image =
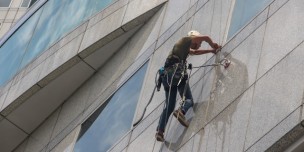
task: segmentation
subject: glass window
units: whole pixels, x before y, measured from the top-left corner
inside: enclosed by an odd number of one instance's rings
[[[19,66],[23,56],[26,48],[32,36],[35,26],[36,25],[38,20],[41,13],[41,10],[37,12],[19,28],[14,35],[12,35],[8,41],[6,41],[0,49],[0,86],[1,86],[7,83],[10,79],[12,77],[18,72]]]
[[[23,0],[22,5],[21,3],[21,7],[28,7],[31,1],[32,0]]]
[[[232,36],[246,24],[255,16],[265,8],[272,0],[235,0],[235,4],[233,13],[229,30],[228,34],[228,38],[230,38]]]
[[[74,149],[74,152],[97,152],[106,151],[110,148],[124,135],[130,130],[136,107],[139,97],[147,67],[147,62],[143,67],[132,76],[112,97],[107,100],[105,104],[101,107],[87,120],[82,124],[82,128]]]
[[[33,15],[5,42],[0,49],[0,87],[6,83],[9,80],[21,69],[29,63],[61,38],[74,29],[91,16],[98,11],[100,11],[111,3],[117,0],[49,0],[36,12],[39,12],[40,17]],[[0,6],[7,6],[10,4],[11,0],[0,0]],[[27,6],[30,2],[31,4],[37,0],[22,0],[22,6]],[[25,40],[19,43],[18,39],[23,39]],[[30,29],[27,31],[21,29]],[[22,27],[27,25],[29,27]]]
[[[0,0],[0,7],[9,7],[11,2],[11,0]]]
[[[37,28],[26,53],[24,57],[21,65],[24,66],[61,38],[67,33],[75,28],[84,21],[96,11],[96,3],[104,3],[103,8],[111,3],[114,0],[99,1],[101,0],[50,0],[45,4],[45,8],[38,23]]]

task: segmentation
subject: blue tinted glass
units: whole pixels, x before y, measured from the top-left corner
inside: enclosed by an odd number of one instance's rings
[[[273,0],[257,0],[259,1],[253,0],[236,0],[233,13],[231,22],[229,30],[228,37],[229,38],[233,35],[239,30],[249,21],[255,16]]]
[[[2,86],[14,76],[18,71],[22,57],[23,57],[25,50],[32,36],[35,26],[36,25],[38,20],[42,9],[37,12],[19,28],[3,45],[0,49],[0,86]]]
[[[101,10],[107,6],[111,3],[117,0],[48,0],[40,10],[41,16],[37,22],[38,17],[31,16],[29,20],[35,21],[35,25],[38,21],[38,25],[33,26],[28,30],[23,34],[24,31],[19,32],[19,30],[29,28],[30,27],[22,27],[27,24],[22,25],[18,31],[15,32],[8,41],[0,50],[0,63],[3,65],[0,65],[0,86],[13,77],[19,69],[21,69],[48,48],[65,35],[70,32],[95,13]],[[32,39],[26,39],[28,36],[26,32],[31,33]],[[22,39],[24,36],[24,41],[20,42],[15,39]],[[33,31],[34,27],[35,27],[34,33]],[[17,41],[17,44],[14,42]],[[23,2],[27,2],[26,0]]]
[[[106,151],[124,135],[130,130],[131,125],[141,89],[147,67],[146,63],[134,76],[130,79],[109,99],[108,99],[106,107],[101,107],[82,125],[82,129],[79,137],[74,149],[75,152],[101,152]]]
[[[69,32],[76,28],[78,25],[86,20],[94,13],[102,9],[111,3],[114,0],[99,1],[101,0],[49,0],[45,5],[45,9],[42,14],[38,24],[37,28],[24,58],[22,62],[22,66],[27,64],[57,41]],[[104,4],[97,10],[98,2]]]

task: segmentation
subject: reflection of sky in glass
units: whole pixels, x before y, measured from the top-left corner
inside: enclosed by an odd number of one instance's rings
[[[24,23],[20,29],[0,48],[0,86],[4,85],[7,81],[17,73],[21,60],[27,46],[27,45],[31,38],[35,27],[35,25],[41,13],[41,10],[40,10],[34,14],[28,21]]]
[[[84,123],[93,123],[85,128],[84,125],[82,126],[82,130],[81,135],[78,140],[73,151],[78,152],[102,152],[106,151],[115,143],[125,134],[130,130],[131,125],[142,85],[145,73],[147,68],[147,63],[131,78],[110,98],[108,103],[104,109],[101,112],[95,121],[94,118],[90,118]]]
[[[67,33],[76,27],[94,13],[110,4],[114,0],[99,1],[101,0],[51,0],[45,4],[45,8],[42,14],[34,34],[33,38],[30,44],[27,52],[22,62],[22,66],[27,64],[34,58],[44,51],[54,43],[64,36]],[[96,8],[98,7],[97,2],[104,4],[97,10]]]
[[[236,1],[230,27],[228,35],[228,39],[229,38],[233,35],[239,30],[264,8],[273,0],[236,0]]]
[[[44,51],[65,35],[74,29],[80,24],[86,20],[96,12],[101,10],[107,6],[111,3],[117,0],[49,0],[38,11],[41,16],[37,15],[32,16],[25,24],[20,27],[16,33],[11,36],[3,46],[0,50],[0,86],[4,85],[7,81],[13,77],[16,73]],[[31,29],[25,30],[21,29],[27,29],[26,25],[30,26]],[[20,42],[21,39],[25,39],[25,40]],[[36,20],[39,18],[39,21]]]

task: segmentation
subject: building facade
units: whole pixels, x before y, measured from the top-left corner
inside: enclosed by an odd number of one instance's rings
[[[0,38],[17,22],[20,17],[22,17],[27,10],[30,5],[31,5],[37,0],[1,0],[0,5]]]
[[[303,53],[304,27],[304,1],[299,0],[144,0],[39,0],[27,12],[3,37],[0,42],[0,152],[97,152],[101,151],[122,152],[151,152],[158,151],[211,152],[244,151],[248,152],[277,151],[303,152],[304,131],[303,98],[304,85],[303,81],[304,69]],[[155,93],[151,102],[145,111],[143,119],[137,126],[132,126],[142,115],[155,87],[155,76],[159,68],[163,66],[166,58],[175,43],[191,30],[196,30],[204,35],[208,35],[216,42],[223,46],[222,51],[215,55],[211,54],[189,57],[187,61],[195,66],[208,65],[220,62],[224,57],[231,61],[230,67],[214,66],[196,68],[191,71],[190,85],[194,99],[194,105],[185,116],[191,125],[185,129],[174,117],[170,117],[165,134],[165,142],[159,142],[154,138],[160,115],[164,107],[165,94],[163,90]],[[203,43],[202,47],[208,48],[208,44]]]

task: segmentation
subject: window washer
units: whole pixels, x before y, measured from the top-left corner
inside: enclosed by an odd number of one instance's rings
[[[164,142],[164,131],[170,115],[173,111],[175,107],[177,91],[179,91],[180,97],[184,98],[184,102],[181,107],[176,110],[173,114],[183,126],[188,127],[188,123],[185,118],[184,114],[185,115],[189,108],[193,106],[193,99],[191,91],[188,83],[187,82],[188,75],[187,74],[186,60],[189,54],[192,55],[199,55],[203,54],[212,53],[216,54],[218,50],[221,46],[213,42],[209,36],[203,36],[197,31],[191,30],[187,36],[180,39],[174,46],[172,50],[169,54],[166,60],[164,68],[164,73],[162,77],[162,83],[164,87],[166,98],[166,104],[161,115],[157,129],[156,137],[157,141]],[[199,49],[203,41],[207,42],[213,49],[202,49],[204,50]]]

